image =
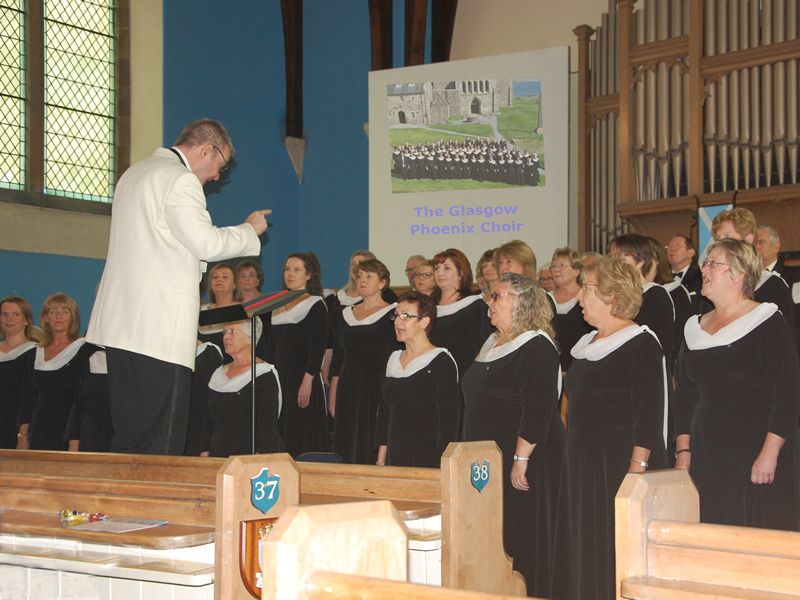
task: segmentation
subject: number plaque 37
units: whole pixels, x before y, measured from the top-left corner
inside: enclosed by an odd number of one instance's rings
[[[276,474],[272,476],[269,475],[269,467],[261,468],[261,470],[258,475],[251,479],[251,504],[263,513],[267,513],[277,502],[279,498],[280,491],[279,487],[280,483],[280,475]]]
[[[480,462],[472,462],[470,468],[470,477],[471,485],[480,493],[488,483],[490,475],[490,461],[486,459]]]

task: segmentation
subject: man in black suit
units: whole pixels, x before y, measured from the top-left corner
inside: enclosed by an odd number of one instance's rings
[[[673,277],[680,280],[681,284],[690,292],[693,302],[696,302],[699,296],[702,285],[702,276],[700,271],[695,262],[697,251],[693,240],[686,236],[679,234],[674,234],[666,247],[668,260],[672,270]]]

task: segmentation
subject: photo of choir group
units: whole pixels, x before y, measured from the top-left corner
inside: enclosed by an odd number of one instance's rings
[[[614,496],[626,473],[671,467],[689,469],[699,491],[702,522],[800,531],[800,467],[797,463],[800,384],[797,326],[791,288],[800,278],[779,259],[780,242],[773,227],[757,225],[751,212],[737,207],[714,218],[714,242],[701,258],[692,239],[679,234],[665,241],[630,232],[611,239],[606,256],[557,247],[543,267],[526,241],[513,240],[483,253],[474,264],[458,249],[448,247],[431,258],[410,255],[401,282],[367,249],[352,252],[347,281],[337,290],[323,288],[321,263],[312,252],[293,253],[284,260],[283,287],[307,292],[251,326],[249,320],[199,330],[185,454],[217,457],[250,453],[251,418],[256,420],[256,452],[328,453],[327,458],[352,463],[436,468],[450,441],[495,440],[503,455],[505,546],[534,596],[560,598],[614,598]],[[45,300],[37,319],[25,298],[8,296],[0,303],[0,448],[107,451],[112,434],[103,349],[82,341],[79,308],[67,294],[57,293]],[[244,260],[237,264],[219,263],[208,273],[208,308],[227,306],[260,296],[265,276],[258,261]],[[467,145],[448,143],[399,150],[395,168],[402,172],[411,152],[442,156],[467,150]],[[503,142],[472,143],[469,164],[489,163],[489,156],[513,155]],[[251,342],[256,345],[256,415],[251,415]]]
[[[539,170],[542,166],[538,154],[510,147],[505,141],[497,141],[484,138],[462,142],[450,141],[442,141],[426,144],[408,144],[395,147],[392,152],[393,167],[392,174],[403,179],[468,179],[484,182],[498,182],[513,186],[539,186]]]

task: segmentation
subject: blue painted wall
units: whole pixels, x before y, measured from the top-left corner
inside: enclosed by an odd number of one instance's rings
[[[267,290],[282,287],[282,264],[287,253],[310,250],[317,253],[322,264],[324,286],[339,287],[346,279],[350,253],[368,243],[368,139],[362,127],[368,120],[368,73],[370,69],[369,9],[365,0],[304,0],[304,128],[307,143],[303,183],[299,184],[284,147],[285,95],[283,39],[280,3],[276,0],[239,0],[222,4],[216,0],[165,0],[163,4],[164,32],[164,145],[170,145],[187,122],[206,115],[221,120],[229,130],[237,150],[235,165],[223,185],[208,190],[208,207],[216,225],[239,224],[253,209],[272,207],[271,226],[261,251]],[[36,313],[46,295],[63,289],[79,301],[85,329],[104,261],[38,254],[0,251],[0,272],[4,273],[0,294],[19,293],[30,300]],[[394,59],[397,66],[403,65],[403,0],[394,0]],[[430,61],[429,29],[425,61]],[[403,273],[396,273],[393,282],[402,283]]]

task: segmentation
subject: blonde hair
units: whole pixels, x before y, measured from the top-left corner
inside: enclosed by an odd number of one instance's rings
[[[730,221],[738,234],[744,239],[747,235],[752,234],[755,238],[758,229],[756,217],[751,211],[745,208],[734,208],[718,213],[714,218],[712,224],[712,237],[716,238],[717,229],[723,222]]]
[[[608,256],[602,257],[586,266],[584,273],[584,277],[589,274],[594,274],[597,280],[596,294],[606,305],[612,305],[611,315],[621,319],[634,319],[642,306],[643,280],[640,270],[627,263],[621,259]]]
[[[227,263],[218,263],[209,271],[208,280],[209,291],[208,292],[209,299],[212,304],[216,304],[217,300],[214,293],[213,288],[211,284],[213,275],[217,270],[227,269],[231,271],[233,284],[234,286],[232,300],[235,302],[242,302],[242,296],[238,286],[236,269],[231,265]]]
[[[545,332],[555,341],[555,334],[551,323],[553,312],[544,290],[530,278],[523,275],[507,273],[500,277],[499,282],[508,282],[514,294],[511,329],[508,333],[512,339],[527,331],[539,329]]]
[[[70,311],[70,325],[67,334],[68,340],[73,341],[79,337],[80,321],[80,312],[77,303],[67,294],[63,292],[59,292],[46,298],[42,306],[40,317],[40,324],[45,336],[40,345],[46,346],[53,342],[53,333],[49,323],[46,318],[47,312],[52,308],[56,306],[64,306]]]
[[[717,241],[708,246],[707,254],[716,249],[720,249],[725,253],[731,273],[735,275],[741,274],[744,276],[742,284],[742,294],[747,298],[753,300],[755,289],[760,279],[763,269],[761,259],[753,246],[745,241],[730,238]]]
[[[523,241],[519,240],[513,240],[502,245],[495,250],[494,259],[495,268],[500,274],[499,261],[500,257],[504,256],[520,263],[523,267],[523,275],[532,279],[536,278],[537,268],[537,260],[535,254],[529,245]]]
[[[0,300],[0,309],[4,303],[11,303],[15,304],[19,307],[23,317],[27,321],[23,331],[23,333],[25,338],[30,341],[38,341],[37,336],[33,329],[34,326],[33,321],[32,310],[29,303],[23,298],[19,296],[8,296]]]

